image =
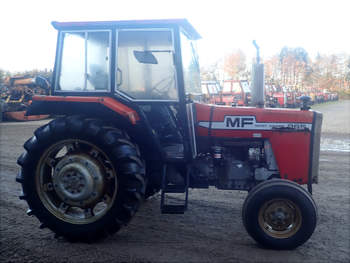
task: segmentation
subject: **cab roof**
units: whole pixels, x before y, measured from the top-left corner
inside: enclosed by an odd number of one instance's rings
[[[89,29],[114,28],[137,28],[141,27],[143,28],[166,27],[179,27],[183,29],[187,34],[190,39],[195,40],[200,39],[201,37],[194,27],[189,23],[187,19],[160,19],[158,20],[132,20],[110,21],[93,21],[71,22],[61,22],[53,21],[52,24],[55,29],[60,30],[66,30]]]

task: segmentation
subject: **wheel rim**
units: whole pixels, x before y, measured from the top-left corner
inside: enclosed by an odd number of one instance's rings
[[[264,230],[265,233],[272,237],[277,238],[288,238],[292,236],[299,230],[301,226],[302,220],[301,212],[298,206],[293,202],[289,200],[285,199],[274,199],[266,202],[263,205],[260,209],[258,219],[260,227]]]
[[[112,163],[104,152],[96,146],[86,141],[75,139],[69,139],[57,143],[49,147],[42,156],[39,161],[36,174],[36,186],[37,192],[43,204],[52,215],[66,222],[74,224],[86,224],[94,222],[103,216],[112,206],[116,197],[118,185],[116,173]]]

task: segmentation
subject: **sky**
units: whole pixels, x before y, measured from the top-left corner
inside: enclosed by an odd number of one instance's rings
[[[312,58],[318,53],[325,54],[350,52],[350,39],[349,20],[350,0],[244,0],[240,1],[232,0],[203,0],[199,1],[191,0],[146,0],[142,1],[130,0],[19,0],[1,0],[0,29],[0,68],[14,72],[35,69],[49,69],[53,68],[56,45],[57,32],[51,25],[51,21],[93,21],[147,19],[187,18],[202,36],[197,45],[201,66],[210,65],[220,58],[236,49],[242,49],[249,59],[255,56],[255,49],[251,41],[255,39],[260,47],[262,57],[266,58],[279,53],[282,47],[303,47]]]

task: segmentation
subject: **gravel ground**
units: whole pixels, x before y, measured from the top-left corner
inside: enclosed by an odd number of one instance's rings
[[[350,101],[335,102],[313,107],[324,113],[320,167],[320,183],[314,186],[314,196],[319,209],[319,221],[313,236],[303,246],[291,251],[280,251],[261,249],[246,233],[241,220],[241,207],[246,196],[246,192],[236,191],[220,191],[213,188],[206,190],[190,190],[189,210],[183,215],[162,215],[159,210],[160,196],[158,195],[145,202],[130,224],[115,235],[94,244],[70,243],[63,239],[55,239],[49,230],[40,230],[38,220],[33,217],[28,217],[25,212],[27,208],[26,203],[19,200],[20,186],[15,181],[17,170],[16,159],[23,150],[22,146],[25,140],[30,137],[37,127],[43,125],[46,121],[19,123],[0,123],[0,262],[172,262],[318,262],[350,262],[350,105]]]

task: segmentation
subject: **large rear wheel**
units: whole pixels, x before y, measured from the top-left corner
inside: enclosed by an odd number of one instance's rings
[[[21,172],[16,180],[22,184],[23,194],[20,198],[26,200],[30,208],[28,214],[36,216],[42,223],[41,227],[48,227],[59,236],[63,236],[73,241],[92,241],[117,231],[129,222],[137,210],[145,194],[144,165],[140,158],[138,148],[129,141],[125,133],[117,129],[105,126],[103,122],[84,118],[77,116],[55,119],[48,124],[36,130],[33,137],[24,144],[26,152],[19,157],[18,164],[22,166]]]
[[[252,189],[244,203],[242,211],[244,225],[248,233],[260,244],[266,247],[274,249],[293,249],[307,241],[313,233],[316,226],[317,218],[317,210],[316,205],[311,195],[303,188],[297,184],[288,180],[274,179],[262,183]]]

